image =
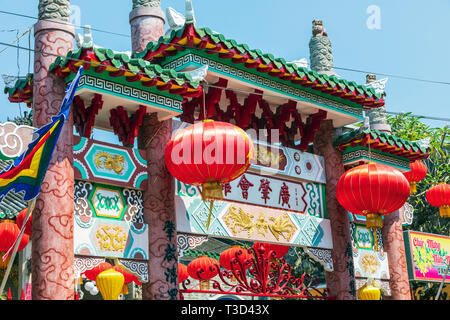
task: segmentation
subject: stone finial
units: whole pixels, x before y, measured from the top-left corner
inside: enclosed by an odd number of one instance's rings
[[[185,5],[185,11],[186,19],[186,23],[194,24],[194,26],[196,21],[195,17],[193,5],[191,0],[186,0]]]
[[[132,0],[133,4],[133,9],[143,7],[160,7],[160,0]]]
[[[67,22],[70,22],[71,10],[70,4],[70,0],[39,0],[38,9],[38,20],[46,20],[55,19]]]
[[[321,20],[313,20],[312,25],[313,23],[313,28],[312,30],[313,36],[328,36],[325,29],[324,29],[323,25],[323,21]]]
[[[328,36],[323,26],[323,22],[320,20],[314,20],[312,23],[312,35],[311,39],[309,43],[310,53],[310,65],[312,70],[329,75],[336,75],[333,69],[333,63],[332,46],[331,41]]]
[[[170,33],[171,31],[176,30],[182,28],[185,24],[186,20],[183,14],[180,13],[171,7],[167,7],[169,8],[166,8],[166,18],[170,28],[169,29],[166,33]]]
[[[376,75],[374,74],[367,74],[366,77],[366,84],[372,83],[376,81],[377,79]]]
[[[387,123],[386,110],[386,106],[376,108],[366,111],[366,114],[369,120],[371,129],[377,129],[377,130],[390,133],[391,127]],[[366,74],[366,86],[375,90],[375,92],[384,94],[385,96],[384,89],[388,78],[378,80],[375,74]]]
[[[92,34],[91,27],[90,25],[86,25],[84,26],[83,27],[83,35],[79,34],[76,35],[76,44],[78,48],[83,48],[81,47],[87,48],[91,48],[94,46]]]

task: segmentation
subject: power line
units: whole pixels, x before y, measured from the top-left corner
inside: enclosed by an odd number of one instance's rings
[[[104,33],[131,38],[130,34],[125,34],[108,31],[95,28],[91,28],[91,30]],[[39,20],[39,18],[27,15],[11,12],[0,10],[0,13],[11,15],[28,18],[30,19]],[[84,28],[84,26],[75,25],[67,22],[62,21],[52,20],[52,22],[61,24],[63,25],[74,26],[77,28]]]
[[[216,88],[233,91],[239,93],[240,93],[269,96],[279,98],[279,96],[264,94],[266,93],[261,93],[243,90],[229,88],[225,88],[217,86],[210,84],[204,83],[203,86],[212,88]],[[51,53],[37,50],[14,45],[9,46],[12,47],[25,50],[39,53],[53,56],[59,57],[61,56],[53,53]],[[71,57],[67,57],[67,59],[88,64],[97,66],[99,64]],[[431,117],[423,116],[419,116],[421,117],[429,119],[446,121],[450,121],[450,119],[446,118]],[[116,68],[116,69],[129,72],[134,74],[134,72],[128,69],[124,68]],[[9,45],[6,43],[0,42],[0,45]],[[399,114],[403,114],[401,113],[388,112],[386,113]],[[174,80],[176,79],[169,76],[168,77],[169,79]],[[293,99],[294,101],[302,102],[301,100]],[[411,116],[416,116],[415,114]]]
[[[332,67],[338,70],[361,73],[366,74],[373,74],[381,76],[385,76],[393,78],[397,78],[405,80],[416,81],[428,83],[438,84],[445,85],[450,85],[450,82],[441,81],[425,79],[399,75],[367,71],[349,68],[339,67]],[[126,37],[131,38],[129,34],[118,33],[104,30],[91,27],[91,30],[108,34]],[[32,16],[6,11],[0,10],[0,13],[12,15],[38,20],[38,18]],[[169,43],[172,45],[177,47],[186,48],[191,48],[186,45],[182,45],[173,43]],[[72,26],[73,24],[61,21],[56,21],[55,19],[54,23],[59,23],[65,25],[70,25]],[[208,51],[216,51],[213,49],[209,49],[205,48],[201,50]],[[84,28],[84,26],[73,25],[79,28]]]

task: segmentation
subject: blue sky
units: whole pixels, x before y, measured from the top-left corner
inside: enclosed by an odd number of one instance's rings
[[[232,0],[225,1],[209,0],[193,0],[198,27],[208,27],[252,48],[284,58],[288,61],[309,57],[308,43],[311,36],[311,22],[315,19],[321,19],[333,44],[334,64],[337,68],[355,69],[374,73],[395,75],[449,83],[447,76],[450,72],[450,19],[450,0],[430,0],[426,2],[417,0],[347,0],[343,1],[327,0],[306,1],[292,0],[264,0],[254,1]],[[434,117],[450,118],[450,85],[431,83],[388,77],[387,92],[387,112],[407,112]],[[78,6],[81,11],[80,19],[81,25],[89,24],[94,28],[124,34],[130,34],[128,17],[132,4],[132,0],[71,0],[72,4]],[[16,75],[20,68],[20,76],[28,73],[28,52],[21,50],[17,59],[17,49],[10,48],[0,54],[0,73]],[[12,29],[18,29],[19,35],[34,24],[36,20],[8,15],[0,14],[0,42],[9,43],[16,38],[16,31],[7,32]],[[93,31],[94,41],[97,45],[120,51],[130,51],[131,41],[128,37]],[[37,17],[37,1],[23,0],[9,1],[1,0],[1,10]],[[19,105],[9,103],[3,91],[3,81],[1,85],[0,100],[0,121],[19,115]],[[344,79],[365,83],[365,73],[335,70]],[[169,6],[184,14],[184,0],[161,0],[163,11]],[[371,5],[379,9],[379,28],[368,28],[367,21],[374,17],[372,12],[366,12]],[[434,127],[444,127],[448,122],[429,120],[425,122]],[[19,40],[21,46],[28,47],[28,34]],[[22,103],[21,112],[29,109]],[[378,80],[387,76],[377,75]]]

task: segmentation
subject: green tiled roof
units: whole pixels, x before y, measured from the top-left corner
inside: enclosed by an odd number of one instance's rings
[[[384,104],[381,93],[376,93],[374,89],[358,84],[353,81],[348,81],[337,77],[333,75],[320,74],[315,71],[288,62],[282,58],[275,58],[271,53],[264,53],[258,49],[250,49],[247,44],[240,44],[231,39],[227,39],[224,35],[216,33],[208,28],[198,28],[187,23],[183,28],[176,30],[162,37],[157,41],[149,43],[144,51],[135,54],[136,57],[158,63],[164,58],[160,53],[169,47],[171,53],[176,50],[184,50],[188,45],[199,50],[211,50],[205,49],[205,45],[197,44],[178,44],[184,42],[183,38],[186,36],[188,26],[192,27],[194,31],[194,37],[205,40],[210,44],[219,45],[229,53],[233,53],[245,56],[252,60],[257,60],[261,63],[303,79],[307,79],[310,82],[315,82],[319,85],[325,85],[330,88],[335,88],[339,90],[344,90],[349,93],[354,93],[355,97],[360,96],[377,101],[380,106]]]
[[[5,87],[4,92],[5,93],[11,95],[13,95],[16,91],[21,90],[23,90],[28,84],[33,82],[33,75],[32,73],[28,73],[25,78],[20,78],[18,79],[13,87]]]
[[[33,81],[33,74],[28,73],[25,78],[19,78],[15,83],[13,87],[5,87],[4,92],[6,94],[8,94],[8,98],[10,102],[17,103],[21,102],[26,103],[30,106],[32,101]]]
[[[371,129],[365,128],[361,130],[359,128],[344,134],[337,138],[334,142],[334,146],[342,150],[346,148],[349,145],[357,141],[360,141],[367,137],[371,139],[371,140],[375,140],[382,144],[396,147],[396,149],[402,149],[406,152],[423,155],[423,159],[427,157],[427,148],[421,145],[415,141],[410,141],[382,131]]]
[[[164,69],[160,66],[151,63],[142,59],[130,57],[127,53],[119,53],[109,49],[97,47],[83,47],[76,50],[72,50],[65,56],[56,58],[55,62],[50,67],[50,71],[54,72],[59,75],[68,76],[69,74],[73,75],[76,73],[77,67],[85,62],[85,68],[92,67],[98,69],[97,67],[126,70],[125,77],[131,77],[138,74],[151,79],[157,78],[161,81],[166,83],[170,82],[175,85],[182,86],[186,84],[192,88],[197,89],[199,85],[199,81],[195,80],[187,73],[180,73],[170,69]]]

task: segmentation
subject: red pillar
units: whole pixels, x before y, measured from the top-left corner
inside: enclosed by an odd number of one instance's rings
[[[148,6],[146,7],[139,7],[132,10],[129,16],[130,26],[131,26],[132,46],[132,51],[135,52],[144,51],[149,41],[157,41],[160,37],[164,35],[164,14],[159,6],[157,7]]]
[[[389,270],[390,278],[389,283],[391,292],[391,296],[385,298],[391,300],[411,300],[411,294],[408,276],[407,267],[405,248],[403,236],[402,219],[400,214],[403,209],[402,207],[401,209],[391,214],[384,216],[384,219],[382,233],[383,247],[388,259],[389,265]]]
[[[74,209],[73,190],[74,181],[73,164],[73,120],[72,113],[63,128],[52,157],[36,203],[32,218],[32,300],[72,300],[74,296],[74,274],[73,269],[74,259],[73,236],[73,213]],[[34,27],[35,42],[33,102],[33,126],[40,127],[51,122],[51,116],[56,115],[59,111],[65,92],[66,87],[63,81],[48,72],[50,65],[55,61],[57,55],[65,55],[73,48],[74,34],[74,28],[66,23],[62,24],[49,20],[39,20]]]
[[[331,226],[333,245],[332,255],[334,271],[326,273],[327,288],[329,289],[329,295],[334,297],[339,300],[355,300],[356,298],[353,257],[352,253],[350,227],[350,218],[346,211],[339,203],[336,196],[336,186],[340,177],[345,171],[343,166],[341,153],[336,150],[333,145],[333,138],[334,130],[332,120],[322,120],[319,131],[316,132],[314,142],[314,152],[324,157],[326,178],[326,201],[328,216]]]
[[[143,210],[144,220],[149,226],[149,245],[148,252],[149,260],[148,264],[149,276],[149,282],[143,284],[143,292],[142,296],[144,300],[161,300],[178,299],[178,283],[176,235],[176,225],[174,199],[174,179],[165,166],[164,152],[166,146],[172,135],[172,119],[160,122],[156,114],[145,115],[139,132],[138,141],[139,148],[145,150],[147,158],[148,184],[144,194],[144,206]],[[132,52],[142,51],[150,41],[155,41],[164,35],[164,15],[160,7],[153,7],[149,6],[134,8],[130,14],[130,21],[132,37]]]

